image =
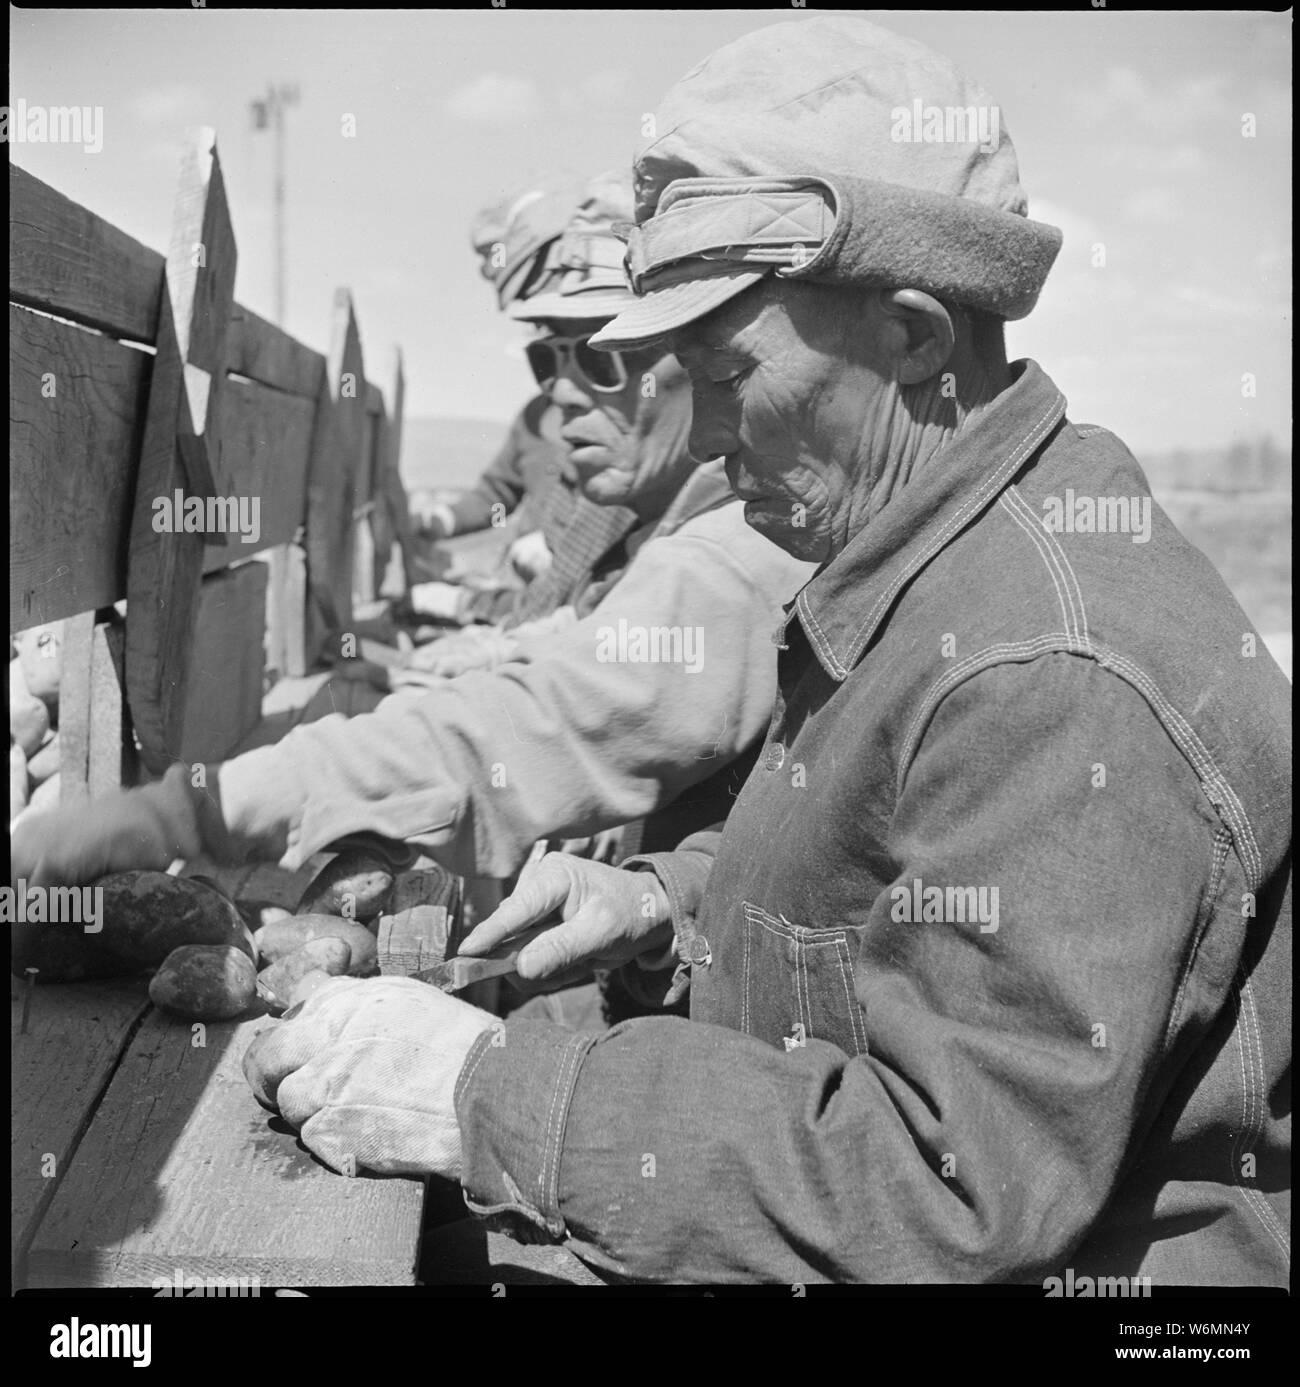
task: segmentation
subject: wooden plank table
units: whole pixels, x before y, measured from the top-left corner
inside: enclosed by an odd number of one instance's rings
[[[411,1179],[337,1175],[317,1161],[283,1122],[257,1106],[240,1071],[243,1052],[268,1018],[195,1026],[150,1007],[143,981],[44,987],[35,992],[27,1033],[21,1035],[22,986],[13,989],[13,1273],[16,1287],[144,1286],[163,1276],[257,1277],[264,1286],[414,1284],[418,1258],[425,1182]],[[265,699],[265,723],[246,740],[245,747],[276,740],[293,725],[334,711],[356,713],[374,706],[382,695],[362,681],[324,674],[280,682]],[[319,854],[294,875],[270,865],[223,870],[199,860],[185,870],[214,877],[229,894],[292,906],[325,858]]]

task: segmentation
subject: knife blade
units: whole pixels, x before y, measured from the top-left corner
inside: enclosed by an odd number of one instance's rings
[[[532,926],[515,935],[491,953],[484,955],[458,955],[428,969],[423,970],[412,975],[416,980],[428,983],[446,992],[456,992],[474,982],[494,977],[513,975],[516,971],[515,963],[521,951],[537,937],[553,928],[558,921],[551,919]]]
[[[430,984],[448,993],[457,992],[474,982],[494,977],[513,974],[520,949],[516,949],[505,956],[494,958],[484,957],[458,956],[413,975],[416,980]]]

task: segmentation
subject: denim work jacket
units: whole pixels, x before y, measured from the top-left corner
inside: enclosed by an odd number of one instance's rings
[[[1150,1276],[1155,1284],[1285,1285],[1288,1277],[1290,996],[1289,685],[1214,569],[1157,508],[1135,459],[1109,432],[1068,422],[1062,395],[1033,362],[1016,363],[1012,385],[800,591],[779,634],[779,691],[764,748],[723,829],[646,860],[669,889],[683,967],[690,966],[691,1020],[633,1020],[597,1038],[522,1020],[476,1042],[458,1082],[466,1197],[472,1209],[523,1213],[601,1269],[649,1281],[1041,1282],[1058,1275]]]

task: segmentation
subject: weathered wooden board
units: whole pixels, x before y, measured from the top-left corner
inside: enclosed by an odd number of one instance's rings
[[[286,677],[301,677],[306,673],[305,634],[306,590],[306,559],[302,546],[295,544],[282,544],[274,547],[261,556],[268,567],[266,618],[266,660],[268,669]]]
[[[382,459],[378,488],[386,505],[384,509],[391,536],[385,534],[376,543],[376,564],[389,562],[393,540],[399,545],[405,591],[416,581],[413,566],[415,559],[415,543],[410,517],[408,501],[400,473],[404,401],[404,374],[401,354],[399,350],[394,353],[393,382],[388,401],[390,407],[381,430],[380,440]],[[382,587],[384,576],[378,575],[377,587]]]
[[[134,470],[140,449],[142,420],[151,374],[151,357],[102,336],[10,306],[10,624],[13,631],[113,603],[125,595]]]
[[[194,624],[188,684],[179,753],[182,760],[189,763],[218,760],[228,756],[261,719],[264,665],[263,625],[265,609],[267,572],[265,564],[251,562],[204,577]]]
[[[325,357],[251,311],[237,304],[233,308],[229,332],[227,366],[230,372],[275,389],[315,401],[325,372]]]
[[[59,745],[60,799],[65,802],[85,795],[98,796],[135,782],[137,768],[124,689],[124,631],[119,623],[95,622],[95,613],[83,613],[66,622],[63,648],[64,662],[60,687],[60,734]]]
[[[218,495],[248,498],[247,518],[252,520],[251,501],[257,499],[257,538],[246,544],[241,535],[230,536],[228,544],[208,546],[204,556],[204,572],[212,572],[273,546],[291,542],[304,523],[306,511],[306,482],[315,412],[314,401],[276,391],[253,382],[228,380],[220,403],[216,434],[222,445],[213,478]]]
[[[73,1163],[96,1104],[133,1029],[149,1006],[145,980],[136,978],[121,981],[42,986],[34,992],[25,1035],[20,1031],[23,1003],[21,986],[11,1001],[11,1261],[15,1287],[23,1284],[23,1262],[32,1236]]]
[[[258,1107],[241,1072],[242,1055],[258,1031],[274,1023],[267,1020],[207,1024],[202,1048],[192,1044],[192,1025],[152,1011],[134,1038],[36,1235],[28,1256],[28,1284],[35,1286],[148,1286],[154,1278],[175,1275],[258,1277],[266,1286],[412,1284],[422,1215],[423,1182],[410,1179],[346,1178],[318,1163],[281,1121]]]
[[[308,662],[315,663],[331,642],[349,627],[352,605],[352,538],[358,472],[362,462],[366,424],[366,384],[361,345],[349,290],[341,289],[335,293],[330,349],[325,379],[318,400],[308,478],[306,537],[308,588],[306,651]]]
[[[437,866],[398,873],[387,910],[378,918],[377,933],[380,971],[385,975],[409,976],[440,963],[457,952],[460,940],[460,878]]]
[[[201,129],[190,136],[182,166],[157,334],[155,358],[132,516],[128,573],[127,677],[131,712],[144,763],[153,774],[161,774],[179,752],[185,717],[191,637],[204,555],[203,534],[155,530],[155,501],[181,490],[186,497],[211,495],[216,457],[215,434],[225,379],[225,337],[232,310],[236,249],[213,132]]]
[[[12,163],[9,170],[10,210],[9,299],[97,328],[114,336],[151,344],[155,339],[164,272],[165,258]]]

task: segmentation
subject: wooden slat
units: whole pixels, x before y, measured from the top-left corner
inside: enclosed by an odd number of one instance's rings
[[[352,521],[356,498],[357,475],[364,445],[366,385],[361,347],[350,291],[342,288],[335,293],[331,340],[326,376],[318,402],[308,480],[306,548],[309,586],[306,649],[308,661],[313,663],[350,623],[352,603]]]
[[[65,623],[62,644],[62,667],[60,681],[59,796],[62,803],[83,797],[88,793],[88,774],[91,732],[91,673],[95,612],[84,612],[69,618]]]
[[[43,986],[34,990],[26,1034],[21,1034],[22,988],[11,1002],[11,1257],[15,1287],[23,1284],[23,1260],[41,1219],[74,1164],[80,1140],[91,1119],[94,1105],[106,1083],[132,1029],[148,1007],[146,984],[141,978],[120,981]],[[53,1175],[43,1164],[48,1154],[54,1157]]]
[[[237,303],[233,308],[229,332],[227,367],[229,371],[277,390],[304,397],[314,402],[320,390],[326,364],[324,355],[303,345],[282,330]]]
[[[186,763],[217,761],[230,754],[261,719],[264,664],[263,628],[267,574],[266,565],[254,561],[204,578],[192,634],[188,689],[179,754]]]
[[[96,623],[92,612],[70,618],[64,627],[63,666],[60,688],[59,787],[61,801],[104,794],[135,782],[135,759],[124,692],[124,633],[120,623]]]
[[[151,357],[107,338],[19,308],[10,307],[10,626],[14,631],[112,603],[124,596],[134,472],[140,449],[141,423],[151,375]]]
[[[379,967],[383,975],[409,976],[438,964],[458,952],[460,941],[460,879],[439,866],[398,873],[387,909],[379,918],[377,928]]]
[[[27,172],[10,163],[10,299],[130,340],[152,343],[155,339],[163,280],[164,256],[145,246]]]
[[[347,1178],[329,1171],[305,1150],[287,1126],[258,1107],[240,1070],[244,1051],[268,1020],[207,1024],[205,1047],[192,1046],[190,1024],[153,1012],[146,1018],[116,1073],[66,1178],[31,1244],[27,1275],[31,1286],[148,1286],[154,1277],[174,1275],[259,1277],[265,1285],[392,1285],[413,1283],[423,1195],[423,1182],[403,1179]]]
[[[208,546],[204,555],[203,572],[212,572],[273,546],[291,541],[304,522],[306,507],[306,483],[316,402],[279,392],[251,382],[228,380],[219,407],[217,434],[221,441],[220,458],[213,472],[218,495],[258,498],[260,535],[254,543],[247,544],[238,536],[230,536],[228,544]]]
[[[91,719],[88,776],[89,791],[92,798],[135,783],[137,766],[125,689],[125,632],[121,623],[99,623],[93,632],[91,662]]]
[[[376,591],[381,590],[394,541],[400,546],[402,568],[407,590],[415,580],[412,565],[414,561],[414,538],[411,527],[408,503],[400,472],[404,400],[404,376],[401,352],[394,352],[393,383],[389,396],[391,407],[380,430],[380,456],[378,486],[384,518],[376,535]]]
[[[225,336],[231,313],[236,251],[220,166],[210,129],[193,133],[182,166],[157,339],[157,348],[132,518],[127,595],[129,609],[127,667],[130,707],[145,766],[160,775],[179,752],[185,713],[190,641],[204,555],[203,534],[155,531],[154,500],[182,491],[186,496],[210,494],[220,400],[225,380]]]

